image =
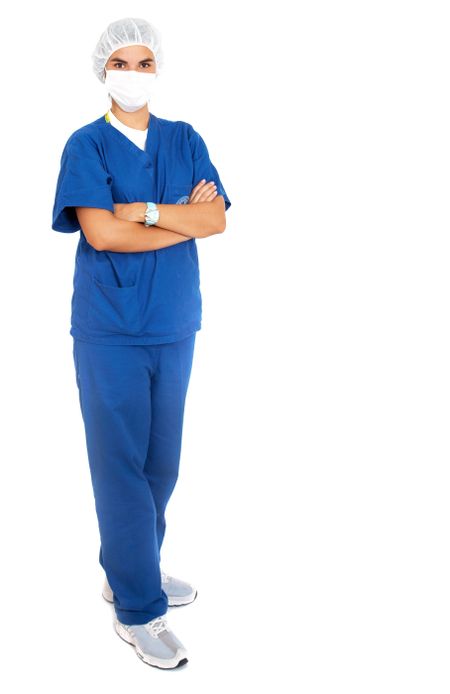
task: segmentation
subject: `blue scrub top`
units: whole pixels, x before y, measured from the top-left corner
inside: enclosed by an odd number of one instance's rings
[[[80,232],[75,261],[70,334],[76,339],[103,344],[157,344],[180,340],[201,329],[202,303],[197,248],[195,238],[158,250],[131,253],[95,250],[88,242],[80,226],[75,210],[76,206],[102,208],[114,212],[113,203],[124,203],[153,201],[165,204],[185,204],[193,187],[203,178],[216,183],[218,193],[224,197],[226,211],[231,204],[215,167],[211,162],[205,142],[189,123],[160,118],[151,112],[145,151],[141,149],[102,116],[72,133],[65,145],[62,153],[53,210],[52,229],[61,232]]]

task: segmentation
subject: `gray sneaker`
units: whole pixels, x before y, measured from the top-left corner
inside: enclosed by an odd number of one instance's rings
[[[168,626],[165,615],[161,615],[143,625],[130,625],[122,624],[116,617],[114,622],[115,630],[121,638],[135,647],[137,656],[147,664],[164,669],[175,668],[188,662],[187,652],[183,645],[176,637]]]
[[[161,575],[162,587],[166,594],[167,594],[169,607],[174,606],[186,605],[194,601],[197,596],[197,590],[189,583],[180,579],[170,576],[161,570]],[[102,592],[103,598],[110,603],[114,603],[113,592],[105,574]]]

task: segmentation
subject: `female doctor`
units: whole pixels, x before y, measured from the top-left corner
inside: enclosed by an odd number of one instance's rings
[[[201,329],[202,306],[196,240],[225,231],[225,212],[231,204],[201,136],[188,122],[163,119],[149,112],[148,104],[157,85],[162,63],[160,33],[145,20],[126,17],[110,24],[101,36],[92,57],[94,71],[110,96],[109,112],[70,134],[62,153],[54,203],[52,229],[62,232],[81,232],[76,252],[71,315],[74,363],[100,535],[99,561],[106,574],[102,595],[114,604],[117,635],[135,646],[137,655],[147,664],[171,669],[187,662],[187,651],[167,625],[166,613],[169,606],[191,603],[198,592],[188,582],[166,575],[160,568],[160,552],[165,530],[165,510],[178,476],[185,399],[191,371],[196,332]]]

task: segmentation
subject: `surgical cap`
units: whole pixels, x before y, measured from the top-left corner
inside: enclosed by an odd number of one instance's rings
[[[110,56],[119,48],[132,45],[145,45],[153,52],[156,64],[156,74],[160,72],[163,62],[163,55],[161,45],[161,36],[157,29],[144,19],[136,18],[124,18],[110,23],[101,36],[92,55],[93,67],[94,72],[101,82],[105,82],[104,68]]]

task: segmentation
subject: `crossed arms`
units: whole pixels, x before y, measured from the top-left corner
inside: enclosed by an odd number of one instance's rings
[[[98,251],[137,252],[160,249],[194,238],[204,238],[224,231],[226,226],[224,197],[218,194],[212,183],[202,180],[192,190],[187,205],[168,204],[158,204],[160,215],[157,226],[145,227],[143,223],[146,206],[145,202],[114,205],[114,213],[105,209],[86,207],[75,207],[80,225],[88,242]]]

